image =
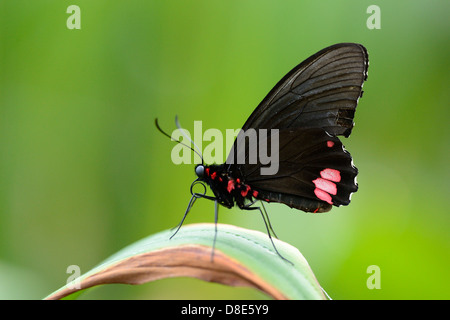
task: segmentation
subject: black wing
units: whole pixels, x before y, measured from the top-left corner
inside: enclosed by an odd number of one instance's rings
[[[229,171],[240,176],[253,188],[260,192],[256,198],[280,202],[304,211],[320,212],[329,211],[332,205],[347,205],[350,201],[351,194],[357,190],[356,176],[358,171],[353,165],[351,156],[344,148],[336,136],[341,135],[348,137],[354,125],[353,118],[358,101],[362,94],[363,82],[367,79],[368,61],[367,51],[361,44],[341,43],[326,48],[313,55],[290,71],[269,93],[254,111],[243,126],[243,133],[254,128],[259,135],[258,129],[279,129],[279,171],[272,175],[262,175],[260,171],[262,166],[260,162],[248,164],[248,156],[254,146],[239,146],[236,139],[227,161]],[[246,160],[244,164],[239,164],[238,159],[243,153]]]
[[[350,195],[358,190],[356,179],[358,171],[352,164],[352,157],[344,148],[341,142],[337,137],[329,135],[322,128],[295,128],[279,130],[279,154],[277,163],[271,163],[272,166],[278,166],[278,172],[273,175],[261,175],[261,168],[266,167],[260,163],[240,165],[238,173],[252,189],[258,191],[258,199],[284,203],[289,206],[309,212],[322,212],[329,211],[332,205],[338,206],[350,204]],[[261,136],[260,143],[271,146],[273,134],[265,137]],[[254,151],[252,145],[250,152]]]
[[[354,113],[359,99],[362,93],[363,82],[367,79],[368,61],[368,54],[363,45],[352,43],[341,43],[325,48],[301,63],[288,73],[268,94],[254,111],[243,126],[244,131],[250,128],[283,129],[283,128],[310,127],[322,128],[332,135],[340,135],[349,136],[353,127]]]

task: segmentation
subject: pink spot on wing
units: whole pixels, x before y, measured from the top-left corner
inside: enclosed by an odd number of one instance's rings
[[[214,179],[216,178],[217,174],[217,172],[213,172],[211,175],[211,179],[215,180]]]
[[[332,204],[332,200],[331,195],[324,191],[318,188],[317,187],[314,191],[315,195],[321,200],[325,201],[330,204]]]
[[[341,178],[340,171],[335,169],[326,168],[320,172],[321,177],[324,179],[336,182],[340,182],[341,180]]]
[[[320,189],[330,194],[336,195],[337,191],[337,189],[336,184],[330,181],[326,180],[322,178],[318,178],[312,181],[315,184],[316,188]]]
[[[328,141],[327,142],[327,147],[331,148],[332,147],[334,146],[334,142],[330,140]]]

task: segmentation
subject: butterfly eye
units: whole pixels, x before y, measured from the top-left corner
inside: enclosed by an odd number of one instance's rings
[[[195,171],[196,175],[200,178],[203,178],[204,177],[205,169],[203,165],[200,164],[195,167]]]

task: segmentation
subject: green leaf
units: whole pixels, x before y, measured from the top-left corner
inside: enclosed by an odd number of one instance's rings
[[[273,239],[277,249],[281,255],[291,261],[293,265],[280,258],[275,252],[267,234],[256,231],[218,223],[218,231],[214,254],[212,259],[212,250],[215,228],[214,224],[193,224],[183,226],[174,238],[169,239],[174,231],[168,230],[147,237],[123,249],[110,257],[93,269],[46,297],[46,299],[76,298],[82,290],[98,285],[110,283],[140,284],[163,278],[184,276],[191,277],[232,286],[246,286],[255,288],[264,292],[275,299],[325,299],[322,290],[306,260],[296,248],[284,242]]]

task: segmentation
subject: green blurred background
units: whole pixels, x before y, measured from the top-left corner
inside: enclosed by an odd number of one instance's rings
[[[279,79],[300,62],[324,47],[339,42],[359,42],[368,48],[370,60],[369,77],[355,117],[356,126],[351,137],[344,142],[360,172],[358,176],[359,190],[348,207],[334,208],[330,213],[318,215],[306,214],[275,203],[267,206],[273,227],[281,239],[297,247],[306,257],[322,286],[334,299],[449,299],[450,268],[449,203],[449,107],[450,1],[263,1],[259,0],[225,1],[103,1],[0,0],[0,299],[40,299],[66,283],[68,266],[76,264],[85,272],[121,248],[150,234],[175,226],[179,221],[189,200],[189,187],[194,178],[193,165],[174,166],[169,155],[174,145],[154,128],[154,118],[158,117],[163,128],[172,133],[175,114],[189,131],[193,129],[193,120],[203,120],[203,128],[237,129]],[[179,299],[258,299],[267,297],[258,292],[181,278],[162,280],[141,286],[109,285],[90,291],[82,298]],[[265,231],[259,214],[221,208],[219,222]],[[186,223],[214,221],[214,204],[205,200],[196,203]],[[381,30],[368,30],[366,8],[373,3],[381,7]],[[68,30],[66,8],[73,3],[81,8],[81,30]],[[381,289],[369,290],[366,285],[369,265],[378,265],[381,271]]]

